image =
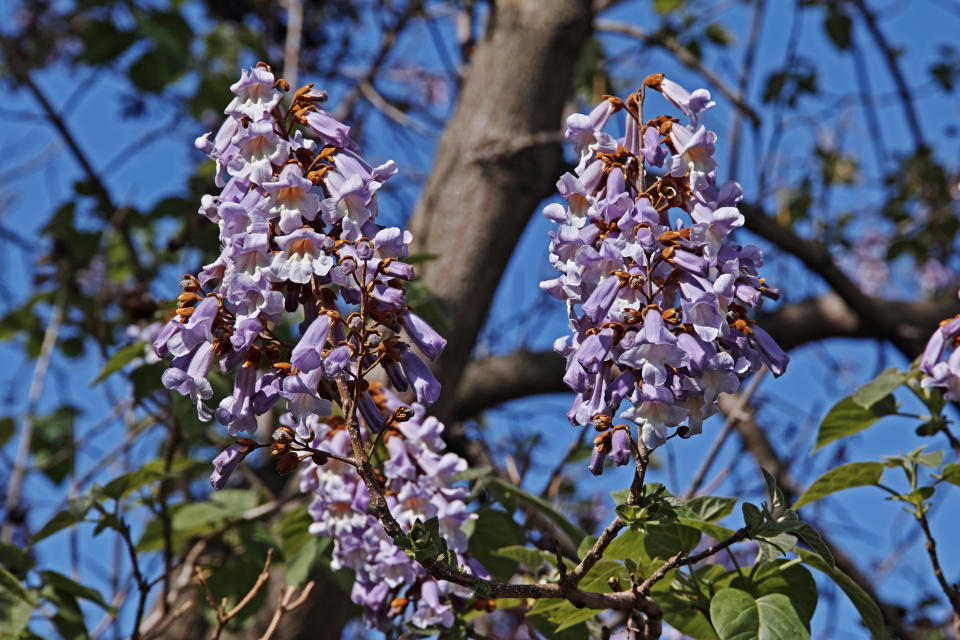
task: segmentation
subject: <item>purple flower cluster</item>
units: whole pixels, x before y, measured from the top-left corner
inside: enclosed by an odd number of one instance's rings
[[[564,380],[577,394],[568,415],[574,425],[594,425],[598,431],[590,470],[600,475],[607,454],[620,466],[631,460],[630,427],[612,424],[623,400],[630,404],[621,416],[640,425],[642,441],[651,449],[664,443],[671,426],[683,437],[700,432],[703,420],[716,412],[717,394],[737,391],[741,380],[765,363],[776,376],[784,371],[788,358],[772,338],[749,317],[749,309],[759,308],[764,298],[777,299],[778,293],[757,274],[764,261],[758,247],[734,244],[728,236],[745,222],[736,205],[743,195],[738,183],[717,184],[717,164],[713,157],[716,135],[699,123],[702,113],[714,104],[703,88],[691,93],[659,74],[647,78],[642,89],[624,101],[610,96],[587,115],[577,114],[568,118],[566,133],[580,159],[573,174],[564,174],[556,184],[564,204],[549,204],[542,214],[560,226],[550,234],[550,262],[561,274],[540,284],[544,290],[566,303],[571,334],[557,340],[554,348],[568,360]],[[648,89],[656,90],[683,113],[690,124],[665,116],[644,122],[641,108]],[[618,139],[604,131],[612,114],[626,112],[626,134]],[[671,221],[673,210],[682,214]]]
[[[942,388],[946,400],[954,402],[960,401],[960,351],[957,347],[960,340],[960,315],[953,318],[943,320],[938,328],[931,336],[921,357],[920,370],[924,375],[921,381],[921,386],[925,388]],[[949,353],[945,361],[944,356]]]
[[[281,104],[286,84],[261,63],[230,87],[235,96],[224,112],[228,115],[218,132],[198,138],[195,145],[217,163],[216,181],[221,193],[203,196],[199,212],[218,225],[222,253],[195,278],[187,275],[177,312],[152,343],[157,354],[175,358],[163,377],[163,385],[192,399],[202,420],[216,418],[234,435],[255,430],[257,418],[282,398],[296,422],[296,433],[303,440],[310,438],[308,419],[330,415],[336,381],[355,384],[358,372],[376,362],[384,367],[397,390],[412,388],[421,404],[433,403],[440,386],[412,345],[427,359],[436,359],[446,342],[406,305],[403,285],[414,277],[413,268],[405,262],[410,233],[376,224],[378,189],[397,169],[392,161],[374,168],[361,158],[347,128],[319,106],[327,95],[307,85],[294,93],[287,108]],[[212,411],[205,403],[214,395],[206,376],[218,357],[221,373],[235,373],[234,391]],[[272,329],[286,314],[302,313],[301,336],[292,349],[274,336]],[[377,432],[383,425],[366,390],[360,396],[360,408],[370,428]],[[358,363],[361,344],[371,362]]]
[[[211,485],[219,491],[248,454],[269,445],[282,474],[302,464],[301,489],[314,493],[312,533],[335,539],[333,566],[355,571],[352,599],[366,608],[369,621],[384,627],[403,613],[415,627],[452,626],[457,586],[438,582],[389,538],[377,518],[367,513],[370,497],[353,461],[359,457],[344,418],[329,418],[336,402],[346,411],[355,402],[361,439],[374,442],[372,463],[392,513],[405,532],[416,522],[436,518],[447,545],[478,576],[489,577],[467,557],[465,524],[474,517],[466,512],[467,488],[453,485],[453,476],[466,468],[466,461],[452,453],[443,453],[442,424],[425,416],[424,406],[436,401],[440,387],[424,360],[436,360],[447,342],[406,305],[404,287],[415,275],[406,261],[411,233],[376,223],[378,189],[396,170],[392,161],[375,168],[362,159],[348,129],[319,106],[327,96],[309,85],[295,91],[285,107],[282,101],[288,86],[261,63],[231,87],[235,97],[225,109],[227,117],[217,133],[200,136],[195,145],[216,162],[219,194],[203,196],[199,213],[218,225],[222,253],[196,276],[185,275],[175,315],[151,336],[156,355],[174,357],[162,378],[164,386],[192,399],[202,420],[218,419],[233,436],[257,430],[257,418],[284,400],[286,408],[270,444],[242,436],[215,457]],[[234,390],[215,407],[207,406],[214,393],[207,376],[218,361],[220,373],[234,375]],[[377,366],[396,391],[414,395],[417,402],[410,410],[382,385],[364,379]],[[283,341],[275,330],[293,317],[300,320],[295,344]]]
[[[356,575],[351,595],[353,602],[364,607],[367,623],[382,628],[390,626],[401,615],[416,627],[452,626],[456,606],[462,606],[462,588],[432,578],[421,565],[409,556],[388,537],[376,517],[368,513],[369,494],[353,466],[330,459],[322,467],[311,462],[301,470],[301,491],[314,493],[309,510],[315,522],[310,527],[311,533],[335,540],[332,568],[351,568]],[[450,549],[458,554],[460,562],[480,577],[490,578],[473,560],[462,555],[467,550],[467,535],[463,526],[476,515],[466,513],[467,487],[453,485],[453,476],[467,467],[466,461],[452,452],[442,453],[445,446],[441,436],[444,426],[435,418],[426,416],[423,405],[413,404],[411,420],[388,427],[381,438],[383,455],[382,482],[391,512],[404,529],[409,530],[416,520],[438,518],[441,533]],[[350,438],[341,419],[331,419],[324,424],[313,418],[309,422],[316,435],[312,446],[342,456],[350,455]],[[371,384],[376,400],[374,410],[390,415],[402,405],[392,393]]]

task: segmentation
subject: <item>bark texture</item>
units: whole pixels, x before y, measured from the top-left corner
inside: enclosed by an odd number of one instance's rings
[[[590,0],[506,0],[496,3],[485,38],[480,41],[464,79],[457,106],[438,145],[433,168],[409,227],[414,235],[414,251],[438,256],[418,269],[423,283],[446,303],[452,324],[446,334],[449,343],[435,370],[444,388],[456,389],[494,295],[498,282],[520,235],[540,201],[552,191],[563,163],[559,136],[564,105],[570,93],[574,65],[591,31],[592,10]],[[455,394],[445,393],[432,411],[441,420],[448,418]]]

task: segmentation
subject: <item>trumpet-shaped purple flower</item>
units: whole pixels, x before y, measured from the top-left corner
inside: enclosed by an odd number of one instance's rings
[[[260,121],[279,104],[282,94],[274,88],[275,79],[272,73],[262,66],[258,66],[248,73],[246,69],[242,70],[241,79],[229,88],[236,96],[225,109],[225,113],[238,118],[247,117],[254,121]]]
[[[326,276],[334,266],[334,259],[323,250],[325,236],[306,228],[300,228],[287,235],[277,237],[276,241],[281,251],[275,255],[270,268],[270,278],[274,281],[288,281],[301,284],[307,284],[313,276]]]
[[[263,188],[270,195],[264,202],[263,206],[269,219],[279,217],[278,226],[283,233],[288,234],[300,227],[304,220],[313,221],[320,207],[320,195],[311,192],[313,185],[310,180],[305,179],[300,168],[297,164],[286,164],[276,181],[264,183]]]

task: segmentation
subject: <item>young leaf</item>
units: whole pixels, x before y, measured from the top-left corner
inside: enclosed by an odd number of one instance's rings
[[[869,630],[874,640],[885,640],[890,637],[886,630],[881,612],[878,606],[853,580],[840,570],[830,566],[818,555],[803,549],[797,549],[798,555],[803,562],[827,575],[842,589],[859,612],[864,623]]]
[[[102,495],[109,498],[118,499],[129,493],[164,477],[164,473],[147,469],[139,469],[127,473],[116,478],[108,483],[102,490]]]
[[[145,341],[141,341],[125,346],[119,349],[112,355],[96,378],[91,382],[90,386],[95,386],[110,375],[120,370],[126,365],[137,358],[143,356],[146,343]]]
[[[43,583],[58,591],[70,594],[70,595],[88,600],[98,605],[107,612],[113,613],[116,609],[109,605],[98,591],[90,587],[78,583],[66,576],[54,571],[39,571]]]
[[[835,561],[832,553],[820,534],[816,529],[807,523],[802,521],[792,522],[789,531],[797,536],[815,552],[823,558],[831,567],[835,567]]]
[[[897,405],[893,395],[888,395],[867,409],[857,404],[852,397],[845,398],[836,404],[827,414],[821,424],[818,432],[815,451],[838,439],[852,435],[870,426],[882,417],[896,413]]]
[[[83,517],[77,515],[73,512],[69,510],[64,510],[55,515],[45,526],[31,538],[31,546],[36,543],[63,529],[74,525],[84,520]]]
[[[803,506],[809,504],[835,492],[859,486],[873,485],[880,481],[885,466],[879,462],[858,462],[844,465],[830,470],[819,477],[800,497],[793,505],[793,509],[798,509]]]
[[[944,466],[939,476],[939,480],[951,483],[960,486],[960,463],[951,463]]]
[[[885,370],[874,379],[858,389],[851,397],[856,404],[864,409],[869,409],[882,400],[903,384],[907,378],[907,373],[901,371],[894,366]]]

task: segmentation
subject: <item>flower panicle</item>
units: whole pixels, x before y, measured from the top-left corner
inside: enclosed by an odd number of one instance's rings
[[[599,475],[608,454],[617,465],[628,464],[634,447],[630,428],[612,424],[624,401],[628,402],[620,417],[638,424],[641,441],[650,449],[662,445],[673,427],[682,438],[701,432],[702,421],[717,411],[717,395],[737,391],[742,380],[765,365],[776,375],[783,373],[789,358],[750,315],[768,299],[777,299],[780,293],[758,274],[764,260],[758,247],[737,245],[729,236],[745,222],[737,206],[743,194],[737,182],[717,183],[718,164],[713,157],[717,136],[700,122],[714,103],[706,89],[690,92],[661,74],[649,75],[639,90],[624,99],[609,95],[588,114],[574,114],[567,119],[566,135],[579,159],[575,171],[563,175],[556,184],[561,201],[546,205],[542,215],[559,225],[550,234],[550,262],[560,275],[540,284],[543,290],[568,304],[570,333],[556,341],[554,348],[567,359],[565,382],[577,393],[568,415],[574,425],[593,425],[598,429],[590,471]],[[664,115],[644,120],[643,104],[650,91],[659,92],[685,119]],[[605,131],[613,115],[623,111],[625,134],[617,138]]]

